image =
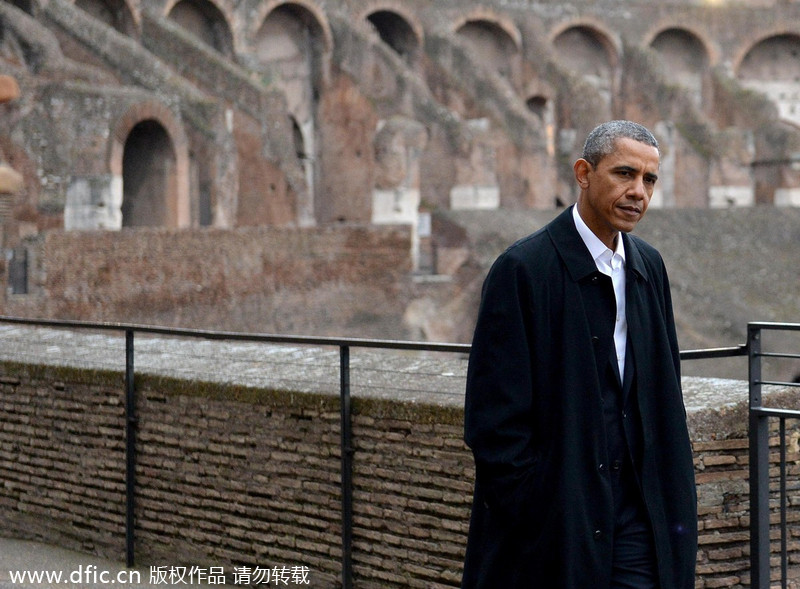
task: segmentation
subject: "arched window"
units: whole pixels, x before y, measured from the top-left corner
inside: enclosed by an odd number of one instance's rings
[[[291,121],[295,152],[302,170],[305,182],[304,192],[298,195],[297,209],[303,223],[310,223],[309,217],[313,216],[315,193],[319,171],[315,158],[318,149],[317,116],[323,84],[324,61],[326,57],[326,38],[322,24],[308,8],[296,3],[284,3],[270,11],[256,33],[254,46],[257,66],[270,81],[273,87],[281,89],[285,96]]]
[[[516,78],[519,67],[519,50],[513,38],[501,27],[496,23],[486,20],[470,20],[460,26],[456,32],[459,37],[466,40],[473,48],[475,53],[482,61],[513,83]]]
[[[222,54],[229,57],[233,55],[232,33],[223,13],[212,3],[207,0],[181,0],[172,9],[169,14],[169,18],[173,20],[186,30],[202,41]]]
[[[531,112],[538,116],[540,120],[544,121],[548,104],[548,101],[546,97],[539,95],[538,95],[527,98],[526,105]]]
[[[564,31],[555,38],[554,43],[555,52],[559,63],[575,75],[581,77],[594,87],[603,98],[610,114],[611,103],[613,94],[613,73],[616,56],[612,53],[610,41],[597,31],[585,26],[574,26]]]
[[[175,226],[177,222],[176,203],[176,157],[172,142],[165,130],[159,123],[153,120],[146,120],[137,124],[130,132],[125,143],[123,158],[123,182],[122,227],[149,226]]]
[[[367,19],[374,27],[382,40],[404,59],[408,63],[413,63],[417,57],[420,42],[409,23],[399,15],[394,12],[383,10],[379,10],[368,15]]]
[[[800,35],[785,34],[767,38],[754,45],[746,54],[739,65],[737,76],[742,84],[766,95],[775,103],[782,119],[795,125],[800,125]]]
[[[694,97],[698,106],[702,103],[703,79],[709,60],[707,51],[701,40],[691,32],[676,28],[672,28],[660,32],[651,43],[651,47],[660,54],[665,66],[665,71],[669,77],[690,91]]]

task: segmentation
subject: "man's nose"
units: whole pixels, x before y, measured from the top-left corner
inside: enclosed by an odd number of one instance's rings
[[[631,195],[640,200],[645,198],[647,194],[647,187],[645,181],[643,177],[637,177],[631,189]]]

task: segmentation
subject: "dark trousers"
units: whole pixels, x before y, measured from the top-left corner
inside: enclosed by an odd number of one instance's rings
[[[615,485],[615,526],[613,550],[613,566],[610,588],[615,589],[658,589],[657,567],[652,534],[636,483],[625,475],[631,475],[629,471],[621,473],[623,481],[617,480]]]

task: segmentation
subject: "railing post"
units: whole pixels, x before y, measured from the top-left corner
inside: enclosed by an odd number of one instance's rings
[[[136,396],[134,382],[134,329],[126,329],[125,403],[126,433],[125,451],[126,455],[126,541],[126,567],[134,567],[134,549],[135,537],[134,533],[135,519],[135,472],[136,458],[135,454],[136,434]]]
[[[770,524],[769,501],[769,435],[768,418],[757,411],[762,408],[761,339],[761,331],[759,327],[748,325],[749,395],[749,465],[750,487],[750,511],[751,585],[752,589],[768,589],[770,585]]]
[[[350,347],[343,344],[340,348],[340,396],[341,418],[340,424],[341,436],[341,475],[342,497],[342,581],[343,589],[352,589],[353,585],[352,572],[352,538],[353,516],[352,489],[352,458],[353,454],[352,441],[350,393]]]
[[[786,589],[788,581],[788,565],[787,512],[787,479],[786,456],[786,418],[782,417],[779,420],[780,444],[780,530],[781,556],[780,560],[781,564],[781,587]]]

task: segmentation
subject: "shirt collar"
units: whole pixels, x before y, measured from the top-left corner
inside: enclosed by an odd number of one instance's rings
[[[573,207],[573,217],[576,228],[584,243],[588,249],[592,258],[596,261],[606,252],[611,250],[597,237],[579,215],[577,203]],[[613,253],[619,255],[624,263],[626,259],[623,241],[621,234],[617,240],[616,249]]]

